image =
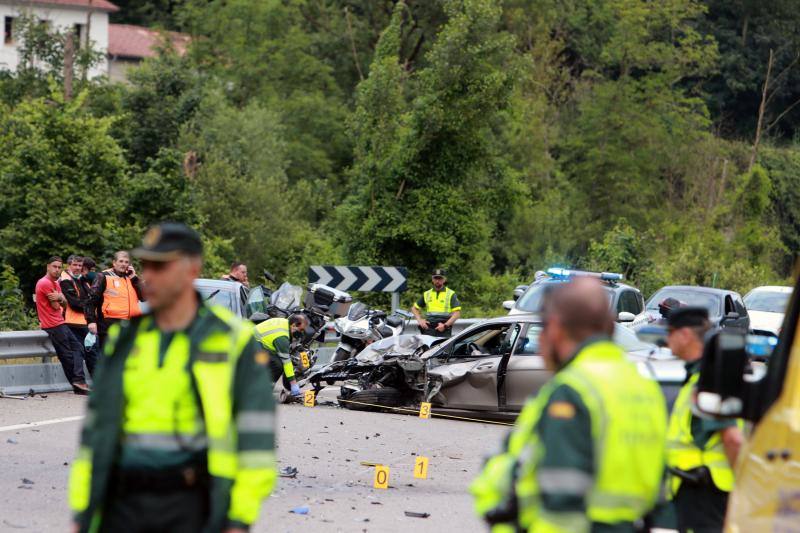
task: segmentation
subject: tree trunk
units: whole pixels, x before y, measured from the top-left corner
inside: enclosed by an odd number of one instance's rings
[[[63,74],[64,80],[64,95],[65,101],[71,101],[73,94],[74,64],[75,48],[75,36],[73,31],[67,31],[64,47],[64,61],[63,66],[64,70]]]
[[[764,82],[758,116],[755,138],[748,168],[748,172],[751,170],[755,163],[757,156],[762,133],[763,123],[765,110],[769,89],[770,79],[773,63],[773,50],[770,48],[766,77]]]

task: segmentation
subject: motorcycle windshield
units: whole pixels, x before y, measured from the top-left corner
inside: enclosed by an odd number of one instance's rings
[[[285,281],[271,296],[271,303],[280,309],[289,310],[300,306],[302,295],[302,288],[291,284]]]
[[[348,313],[347,318],[352,321],[358,320],[366,316],[369,309],[367,305],[361,302],[355,302],[351,307]]]

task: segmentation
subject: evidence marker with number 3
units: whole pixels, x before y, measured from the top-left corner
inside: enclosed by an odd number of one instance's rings
[[[374,488],[381,489],[388,489],[389,477],[389,467],[384,465],[375,465]]]
[[[315,405],[315,392],[312,390],[308,390],[304,392],[303,402],[305,407],[314,407]]]
[[[414,477],[420,479],[427,479],[429,461],[428,457],[421,456],[417,456],[415,460]]]
[[[419,416],[420,418],[425,419],[429,419],[431,414],[431,403],[427,402],[422,402],[420,405]]]

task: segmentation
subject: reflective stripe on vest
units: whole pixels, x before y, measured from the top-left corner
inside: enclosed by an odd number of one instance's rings
[[[586,492],[588,521],[610,524],[636,521],[645,515],[653,506],[658,495],[662,477],[667,415],[665,401],[657,383],[641,376],[619,347],[607,340],[591,344],[581,351],[570,364],[552,378],[553,387],[539,392],[539,396],[549,396],[557,386],[567,385],[578,393],[590,413],[595,461],[595,474],[592,486]],[[533,432],[522,456],[527,456],[517,489],[521,509],[520,522],[527,529],[539,519],[548,520],[542,514],[538,496],[542,483],[553,482],[575,487],[579,481],[573,472],[559,478],[554,471],[542,476],[537,466],[543,452],[536,432]],[[537,397],[537,422],[547,399]]]
[[[102,309],[103,317],[111,319],[129,319],[133,317],[141,315],[138,297],[135,289],[129,277],[120,277],[112,270],[108,270],[103,272],[109,275],[106,276],[106,288],[103,294]]]
[[[68,300],[65,309],[65,323],[71,325],[87,325],[87,322],[84,313],[76,311],[70,306]],[[79,298],[82,296],[80,285],[67,271],[63,272],[60,279],[70,281],[73,285]]]
[[[425,291],[423,295],[423,299],[425,303],[427,313],[451,313],[452,309],[451,302],[454,292],[452,289],[445,287],[444,290],[438,292],[432,289]]]
[[[695,444],[691,429],[693,395],[693,391],[699,379],[699,373],[694,373],[682,387],[675,401],[668,428],[666,457],[668,466],[683,471],[688,471],[704,466],[708,468],[715,486],[721,491],[728,492],[732,491],[734,480],[734,474],[726,456],[719,431],[714,433],[702,449]],[[672,497],[676,494],[681,482],[679,476],[671,475],[670,485]]]

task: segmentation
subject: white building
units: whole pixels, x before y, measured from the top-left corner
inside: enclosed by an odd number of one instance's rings
[[[117,6],[106,0],[0,0],[0,22],[3,28],[3,39],[0,43],[0,68],[15,69],[19,62],[14,25],[21,13],[29,13],[50,26],[61,30],[70,29],[76,32],[82,42],[85,42],[87,26],[89,30],[89,39],[96,50],[103,52],[103,60],[91,70],[90,76],[106,75],[109,71],[108,56],[109,34],[109,14],[119,10]]]

